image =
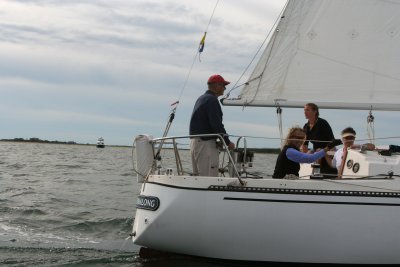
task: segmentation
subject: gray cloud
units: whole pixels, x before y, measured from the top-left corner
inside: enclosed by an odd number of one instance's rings
[[[133,134],[150,133],[156,136],[161,135],[170,111],[170,104],[177,100],[196,53],[198,44],[208,23],[215,1],[139,0],[3,0],[0,12],[2,20],[0,24],[0,107],[2,124],[6,126],[0,138],[33,137],[64,140],[63,134],[67,134],[79,142],[95,142],[100,135],[116,144],[130,144]],[[201,56],[201,62],[197,58],[183,93],[171,134],[187,134],[187,126],[194,101],[205,89],[205,81],[210,74],[219,73],[233,82],[240,76],[264,38],[285,0],[267,2],[252,0],[244,1],[230,0],[220,2],[208,31],[205,50]],[[276,126],[275,111],[271,109],[247,109],[223,107],[227,130],[234,134],[247,134],[262,135],[273,134]],[[289,117],[285,119],[286,127],[291,127],[293,123],[302,124],[304,119],[301,113],[288,111]],[[62,118],[63,122],[57,122],[57,116]],[[237,123],[243,118],[246,124]]]

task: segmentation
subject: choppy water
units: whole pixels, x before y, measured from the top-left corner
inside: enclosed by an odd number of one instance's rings
[[[136,199],[139,189],[133,169],[131,148],[123,147],[108,147],[100,149],[93,146],[0,142],[0,265],[14,266],[148,266],[239,266],[238,263],[225,262],[194,258],[182,257],[143,259],[138,256],[139,247],[126,239],[130,234],[134,216]],[[271,174],[273,166],[269,162],[274,162],[276,155],[257,154],[255,161],[268,166]],[[184,168],[189,168],[188,162],[183,161]]]

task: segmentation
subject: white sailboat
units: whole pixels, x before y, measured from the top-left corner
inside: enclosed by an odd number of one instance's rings
[[[133,242],[138,245],[158,250],[212,258],[249,261],[350,264],[400,264],[400,155],[376,151],[348,150],[342,178],[320,179],[310,176],[295,180],[274,179],[270,177],[248,178],[243,177],[250,160],[245,154],[240,163],[230,163],[230,176],[212,177],[191,176],[182,170],[177,140],[185,137],[153,138],[144,134],[135,138],[137,180],[143,183],[136,205],[137,209],[132,232]],[[225,100],[225,105],[272,106],[302,108],[307,102],[315,102],[322,108],[381,110],[400,111],[400,1],[370,0],[289,0],[264,53],[239,97]],[[175,150],[176,166],[166,167],[158,152],[167,142]],[[229,161],[234,159],[227,153]]]
[[[104,148],[105,146],[104,142],[104,138],[100,137],[99,137],[97,141],[96,146],[98,148]]]

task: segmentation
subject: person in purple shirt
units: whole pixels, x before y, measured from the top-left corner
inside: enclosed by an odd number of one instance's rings
[[[286,142],[279,155],[276,162],[273,178],[277,178],[281,179],[288,175],[296,176],[299,177],[300,163],[311,163],[319,159],[324,157],[329,149],[329,145],[326,147],[313,154],[304,153],[300,151],[301,146],[302,146],[306,139],[306,134],[304,130],[297,126],[290,129],[288,134],[286,138]]]
[[[190,122],[189,131],[190,135],[219,134],[224,140],[229,149],[234,149],[235,145],[231,142],[222,122],[223,120],[223,114],[218,97],[222,96],[226,87],[230,82],[225,80],[221,75],[211,75],[207,82],[208,86],[208,90],[198,98],[194,106]],[[219,175],[219,150],[216,143],[217,136],[202,136],[198,137],[192,137],[190,147],[193,170],[193,175],[208,176],[213,176],[215,177]]]

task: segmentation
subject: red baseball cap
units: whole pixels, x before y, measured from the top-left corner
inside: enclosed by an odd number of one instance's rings
[[[210,76],[207,83],[209,84],[214,83],[224,83],[226,85],[230,84],[230,82],[225,80],[224,79],[221,75],[216,75],[218,74]]]

